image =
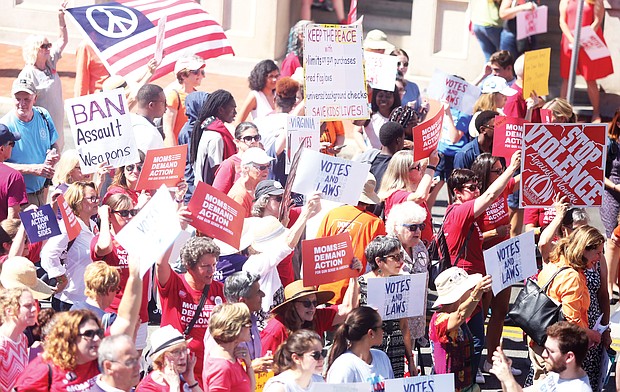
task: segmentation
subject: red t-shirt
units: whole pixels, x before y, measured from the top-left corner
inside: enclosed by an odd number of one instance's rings
[[[76,366],[76,368],[70,371],[63,370],[50,362],[45,361],[39,356],[31,362],[19,377],[15,385],[16,391],[39,392],[67,392],[88,391],[95,383],[95,378],[100,372],[98,367],[97,360],[95,360]],[[49,371],[48,362],[51,368],[51,388],[48,383]]]
[[[8,208],[28,203],[25,183],[23,175],[16,170],[0,162],[0,177],[3,181],[0,181],[0,222],[8,217]]]
[[[195,290],[188,285],[184,274],[178,274],[171,270],[170,278],[164,287],[157,281],[160,296],[162,311],[161,326],[171,325],[180,332],[183,333],[186,327],[192,319],[202,294],[202,290]],[[202,313],[188,335],[192,338],[188,344],[189,349],[196,354],[197,360],[194,370],[196,380],[201,380],[204,355],[204,346],[203,341],[205,333],[211,313],[216,304],[225,302],[222,283],[213,280],[210,286],[207,298]]]
[[[524,214],[524,225],[532,224],[536,227],[546,227],[555,218],[556,212],[554,207],[547,207],[543,208],[526,208]]]
[[[118,313],[118,307],[129,277],[129,269],[127,261],[127,252],[112,236],[113,250],[109,254],[99,257],[96,255],[95,248],[99,237],[98,233],[92,240],[90,246],[90,253],[93,261],[97,261],[101,260],[105,262],[109,265],[117,268],[120,274],[120,291],[116,294],[112,304],[104,311],[109,312]],[[150,272],[146,273],[143,282],[142,299],[139,316],[142,323],[148,322],[148,305],[149,283]]]
[[[103,198],[102,203],[103,205],[111,195],[120,193],[128,195],[131,199],[134,205],[138,205],[138,194],[136,191],[116,185],[113,185],[108,188],[106,193]]]
[[[238,154],[236,154],[224,160],[218,167],[216,171],[214,180],[212,186],[217,189],[224,193],[228,193],[232,187],[235,182],[239,179],[241,170],[240,167],[241,159]]]
[[[166,385],[162,385],[155,382],[152,378],[152,373],[148,373],[145,377],[137,386],[135,392],[170,392],[170,386],[163,380]],[[181,390],[184,391],[184,386],[188,383],[181,383]]]
[[[463,245],[473,224],[473,230],[463,256],[458,262],[457,266],[462,268],[470,274],[479,273],[486,274],[482,249],[482,232],[474,215],[473,209],[475,200],[471,200],[461,204],[451,204],[446,211],[446,217],[443,228],[450,255],[453,261],[457,258],[459,251]]]
[[[385,210],[384,214],[387,219],[390,211],[394,205],[400,204],[406,201],[408,197],[412,192],[407,191],[403,190],[397,190],[392,193],[385,201]],[[428,208],[427,204],[424,200],[423,202],[417,203],[425,209],[427,213],[425,221],[425,227],[421,234],[421,239],[426,247],[432,241],[433,237],[432,215]]]
[[[511,87],[518,92],[512,96],[507,97],[503,110],[505,116],[514,117],[524,119],[526,115],[527,111],[527,106],[526,101],[523,97],[523,92],[522,87],[520,87],[514,82]],[[529,122],[536,123],[541,123],[540,108],[537,108],[532,111],[531,121]]]
[[[251,380],[242,366],[237,362],[231,362],[222,358],[216,358],[208,357],[205,363],[205,368],[204,379],[200,378],[205,386],[204,390],[212,392],[251,392]]]
[[[512,193],[515,181],[512,177],[502,193],[486,210],[479,222],[482,233],[489,231],[503,225],[510,225],[510,218],[509,209],[507,201],[508,196]],[[503,237],[496,236],[484,242],[483,249],[488,249],[511,237],[509,232]]]
[[[288,337],[289,333],[287,327],[283,324],[281,315],[274,315],[268,322],[265,328],[261,331],[260,336],[262,347],[262,356],[265,356],[267,351],[269,350],[273,353],[275,353],[280,344],[284,342]],[[329,307],[316,309],[316,311],[314,319],[315,327],[314,331],[322,336],[324,332],[329,331],[333,329],[333,321],[338,311],[338,305],[334,305]]]

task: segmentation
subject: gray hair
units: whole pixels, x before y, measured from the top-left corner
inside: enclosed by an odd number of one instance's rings
[[[247,298],[249,294],[251,286],[260,279],[260,275],[251,273],[246,271],[239,271],[227,277],[224,283],[224,295],[227,302],[239,302],[240,298]]]
[[[265,210],[269,200],[270,196],[271,195],[265,194],[261,196],[253,203],[251,214],[255,217],[263,217],[265,213]]]
[[[103,374],[104,369],[103,365],[104,361],[117,361],[117,356],[118,348],[117,344],[124,340],[124,341],[134,346],[134,341],[129,335],[125,334],[118,335],[114,335],[106,337],[101,341],[98,351],[98,361],[99,367]]]
[[[385,225],[387,234],[390,235],[396,236],[396,228],[403,224],[410,224],[414,223],[416,224],[423,223],[427,216],[427,212],[425,208],[412,201],[406,201],[392,207],[386,221]]]
[[[22,47],[22,54],[24,61],[26,65],[34,65],[37,59],[38,53],[42,44],[46,38],[42,35],[29,35],[26,39]]]
[[[377,257],[382,258],[389,254],[392,251],[397,249],[399,250],[401,249],[401,245],[400,241],[396,238],[392,236],[385,236],[381,235],[374,238],[367,246],[365,250],[365,256],[373,271],[377,270],[379,268],[377,263],[375,259]]]

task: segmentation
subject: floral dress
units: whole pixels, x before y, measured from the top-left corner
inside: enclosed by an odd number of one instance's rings
[[[590,305],[588,309],[588,325],[590,329],[593,329],[598,319],[602,313],[598,299],[598,291],[601,285],[600,264],[597,263],[596,268],[591,270],[587,269],[585,271],[587,285],[590,296]],[[599,344],[590,348],[589,349],[583,362],[583,367],[586,371],[593,391],[599,390],[600,372],[603,350],[603,346],[599,342]]]
[[[411,274],[420,273],[428,273],[428,268],[429,258],[428,252],[421,240],[416,247],[411,248],[411,253],[413,256],[413,261],[408,253],[403,250],[404,258],[404,263],[402,269],[403,272]],[[424,303],[424,316],[412,317],[407,319],[410,331],[411,339],[414,340],[425,336],[426,330],[426,317],[427,291],[425,291]],[[428,274],[427,275],[426,285],[428,289]]]

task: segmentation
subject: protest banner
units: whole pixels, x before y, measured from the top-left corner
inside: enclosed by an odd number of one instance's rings
[[[541,122],[544,123],[552,123],[552,111],[549,109],[545,109],[541,108],[540,110]]]
[[[525,124],[522,148],[520,195],[520,208],[552,206],[555,194],[565,195],[572,207],[588,207],[601,206],[602,201],[606,148],[607,124]]]
[[[523,39],[533,35],[542,34],[547,32],[548,7],[545,5],[540,5],[530,11],[518,12],[516,16],[517,40]]]
[[[427,96],[441,102],[446,101],[451,107],[467,114],[472,114],[474,105],[481,93],[480,88],[471,84],[455,76],[450,75],[440,70],[436,69],[428,86],[427,91]]]
[[[433,375],[421,375],[414,377],[388,379],[384,381],[385,392],[429,392],[433,391],[450,392],[455,392],[454,378],[454,374],[435,374]]]
[[[368,278],[367,305],[377,309],[383,320],[390,320],[411,317],[421,316],[425,314],[425,303],[419,299],[426,298],[427,273],[418,273],[416,274],[391,276],[382,278]]]
[[[115,237],[116,241],[130,254],[140,254],[140,273],[142,277],[151,267],[167,250],[174,242],[182,230],[177,216],[177,203],[173,200],[167,187],[162,185],[156,193],[140,211]]]
[[[581,30],[580,44],[586,53],[588,57],[592,60],[596,60],[607,57],[612,56],[608,48],[603,41],[590,26],[583,26]]]
[[[444,108],[442,104],[434,100],[430,100],[430,106],[429,113],[436,113],[431,117],[427,116],[426,120],[413,128],[414,156],[414,162],[430,156],[433,151],[437,149],[438,144],[441,137],[444,114]]]
[[[370,86],[373,88],[391,92],[394,91],[396,78],[396,74],[398,69],[398,57],[366,51],[363,52],[366,79]]]
[[[31,243],[36,243],[61,234],[61,231],[54,211],[51,205],[47,204],[41,206],[36,209],[27,210],[18,213],[30,242]]]
[[[110,91],[104,91],[93,94],[65,100],[65,109],[72,133],[74,142],[80,158],[80,167],[83,174],[90,174],[96,171],[99,164],[106,163],[115,168],[140,161],[134,137],[128,108],[123,88]]]
[[[59,209],[65,226],[69,241],[74,239],[78,236],[81,231],[81,227],[73,211],[66,201],[62,194],[56,198],[56,202]]]
[[[302,250],[303,280],[304,286],[316,286],[334,282],[358,276],[357,270],[350,269],[353,256],[354,257],[350,235],[347,231],[333,236],[302,241]]]
[[[332,25],[310,24],[305,27],[303,45],[303,60],[305,75],[306,114],[310,116],[317,116],[324,120],[361,119],[369,119],[368,97],[364,78],[362,40],[363,40],[362,25]]]
[[[166,148],[149,150],[146,155],[138,181],[136,186],[136,190],[141,190],[156,189],[163,185],[170,187],[176,186],[179,181],[183,180],[187,154],[187,145],[181,145]]]
[[[167,17],[165,14],[159,21],[157,27],[157,33],[156,38],[154,58],[157,63],[161,63],[163,56],[163,51],[165,35],[165,28]]]
[[[288,116],[287,120],[286,159],[285,173],[289,174],[292,161],[294,156],[301,146],[316,151],[320,151],[320,127],[321,125],[319,117]]]
[[[536,254],[535,250],[536,248],[533,230],[504,241],[488,249],[483,252],[486,272],[493,277],[492,289],[494,295],[518,282],[521,282],[537,273]]]
[[[549,94],[548,82],[549,78],[551,49],[548,48],[525,52],[524,56],[524,77],[522,93],[524,99],[528,99],[533,90],[539,96],[543,96]]]
[[[244,208],[231,198],[217,189],[203,182],[199,182],[188,205],[188,209],[193,220],[192,224],[196,229],[209,237],[220,240],[238,250],[240,243],[240,234],[242,231],[244,218],[246,214]]]
[[[370,164],[351,161],[331,156],[303,148],[291,190],[307,196],[315,192],[321,192],[321,197],[328,200],[337,201],[356,206],[370,170]]]
[[[492,155],[498,157],[504,157],[509,162],[514,152],[522,149],[521,148],[522,139],[524,128],[525,120],[513,117],[499,115],[495,117],[493,142],[492,151]]]

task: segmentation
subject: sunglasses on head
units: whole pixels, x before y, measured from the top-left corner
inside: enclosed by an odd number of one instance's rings
[[[473,192],[478,189],[479,189],[479,185],[477,184],[471,184],[469,185],[464,185],[463,187],[464,191],[466,189],[472,192]]]
[[[117,210],[111,211],[114,213],[119,215],[124,218],[126,218],[130,216],[130,215],[133,217],[137,215],[139,211],[138,209],[131,209],[129,210]]]
[[[424,230],[426,226],[425,223],[420,223],[418,224],[402,224],[402,226],[413,232],[419,229],[420,231]]]
[[[308,353],[313,359],[317,361],[321,359],[322,358],[326,358],[327,354],[327,350],[325,349],[321,349],[323,350],[317,351],[319,350]]]
[[[257,135],[251,136],[244,136],[241,138],[244,142],[249,143],[254,141],[255,142],[259,142],[261,139],[261,137],[258,133]]]
[[[129,171],[130,172],[134,171],[134,169],[137,169],[138,172],[141,172],[142,168],[142,165],[138,165],[130,164],[125,166],[125,170]]]
[[[199,75],[199,74],[203,76],[205,76],[205,71],[202,69],[198,69],[200,70],[190,70],[189,72],[194,75]]]
[[[409,63],[410,62],[398,62],[398,66],[401,66],[408,67]]]
[[[104,330],[102,329],[95,329],[91,330],[87,330],[82,333],[78,335],[81,336],[85,338],[91,339],[97,336],[101,339],[103,339],[104,335]]]
[[[53,46],[52,45],[51,43],[43,43],[45,44],[41,44],[40,48],[43,49],[49,49]]]
[[[308,300],[300,300],[296,302],[298,302],[302,304],[305,308],[312,308],[312,307],[316,308],[318,304],[318,303],[315,299],[314,301]]]

